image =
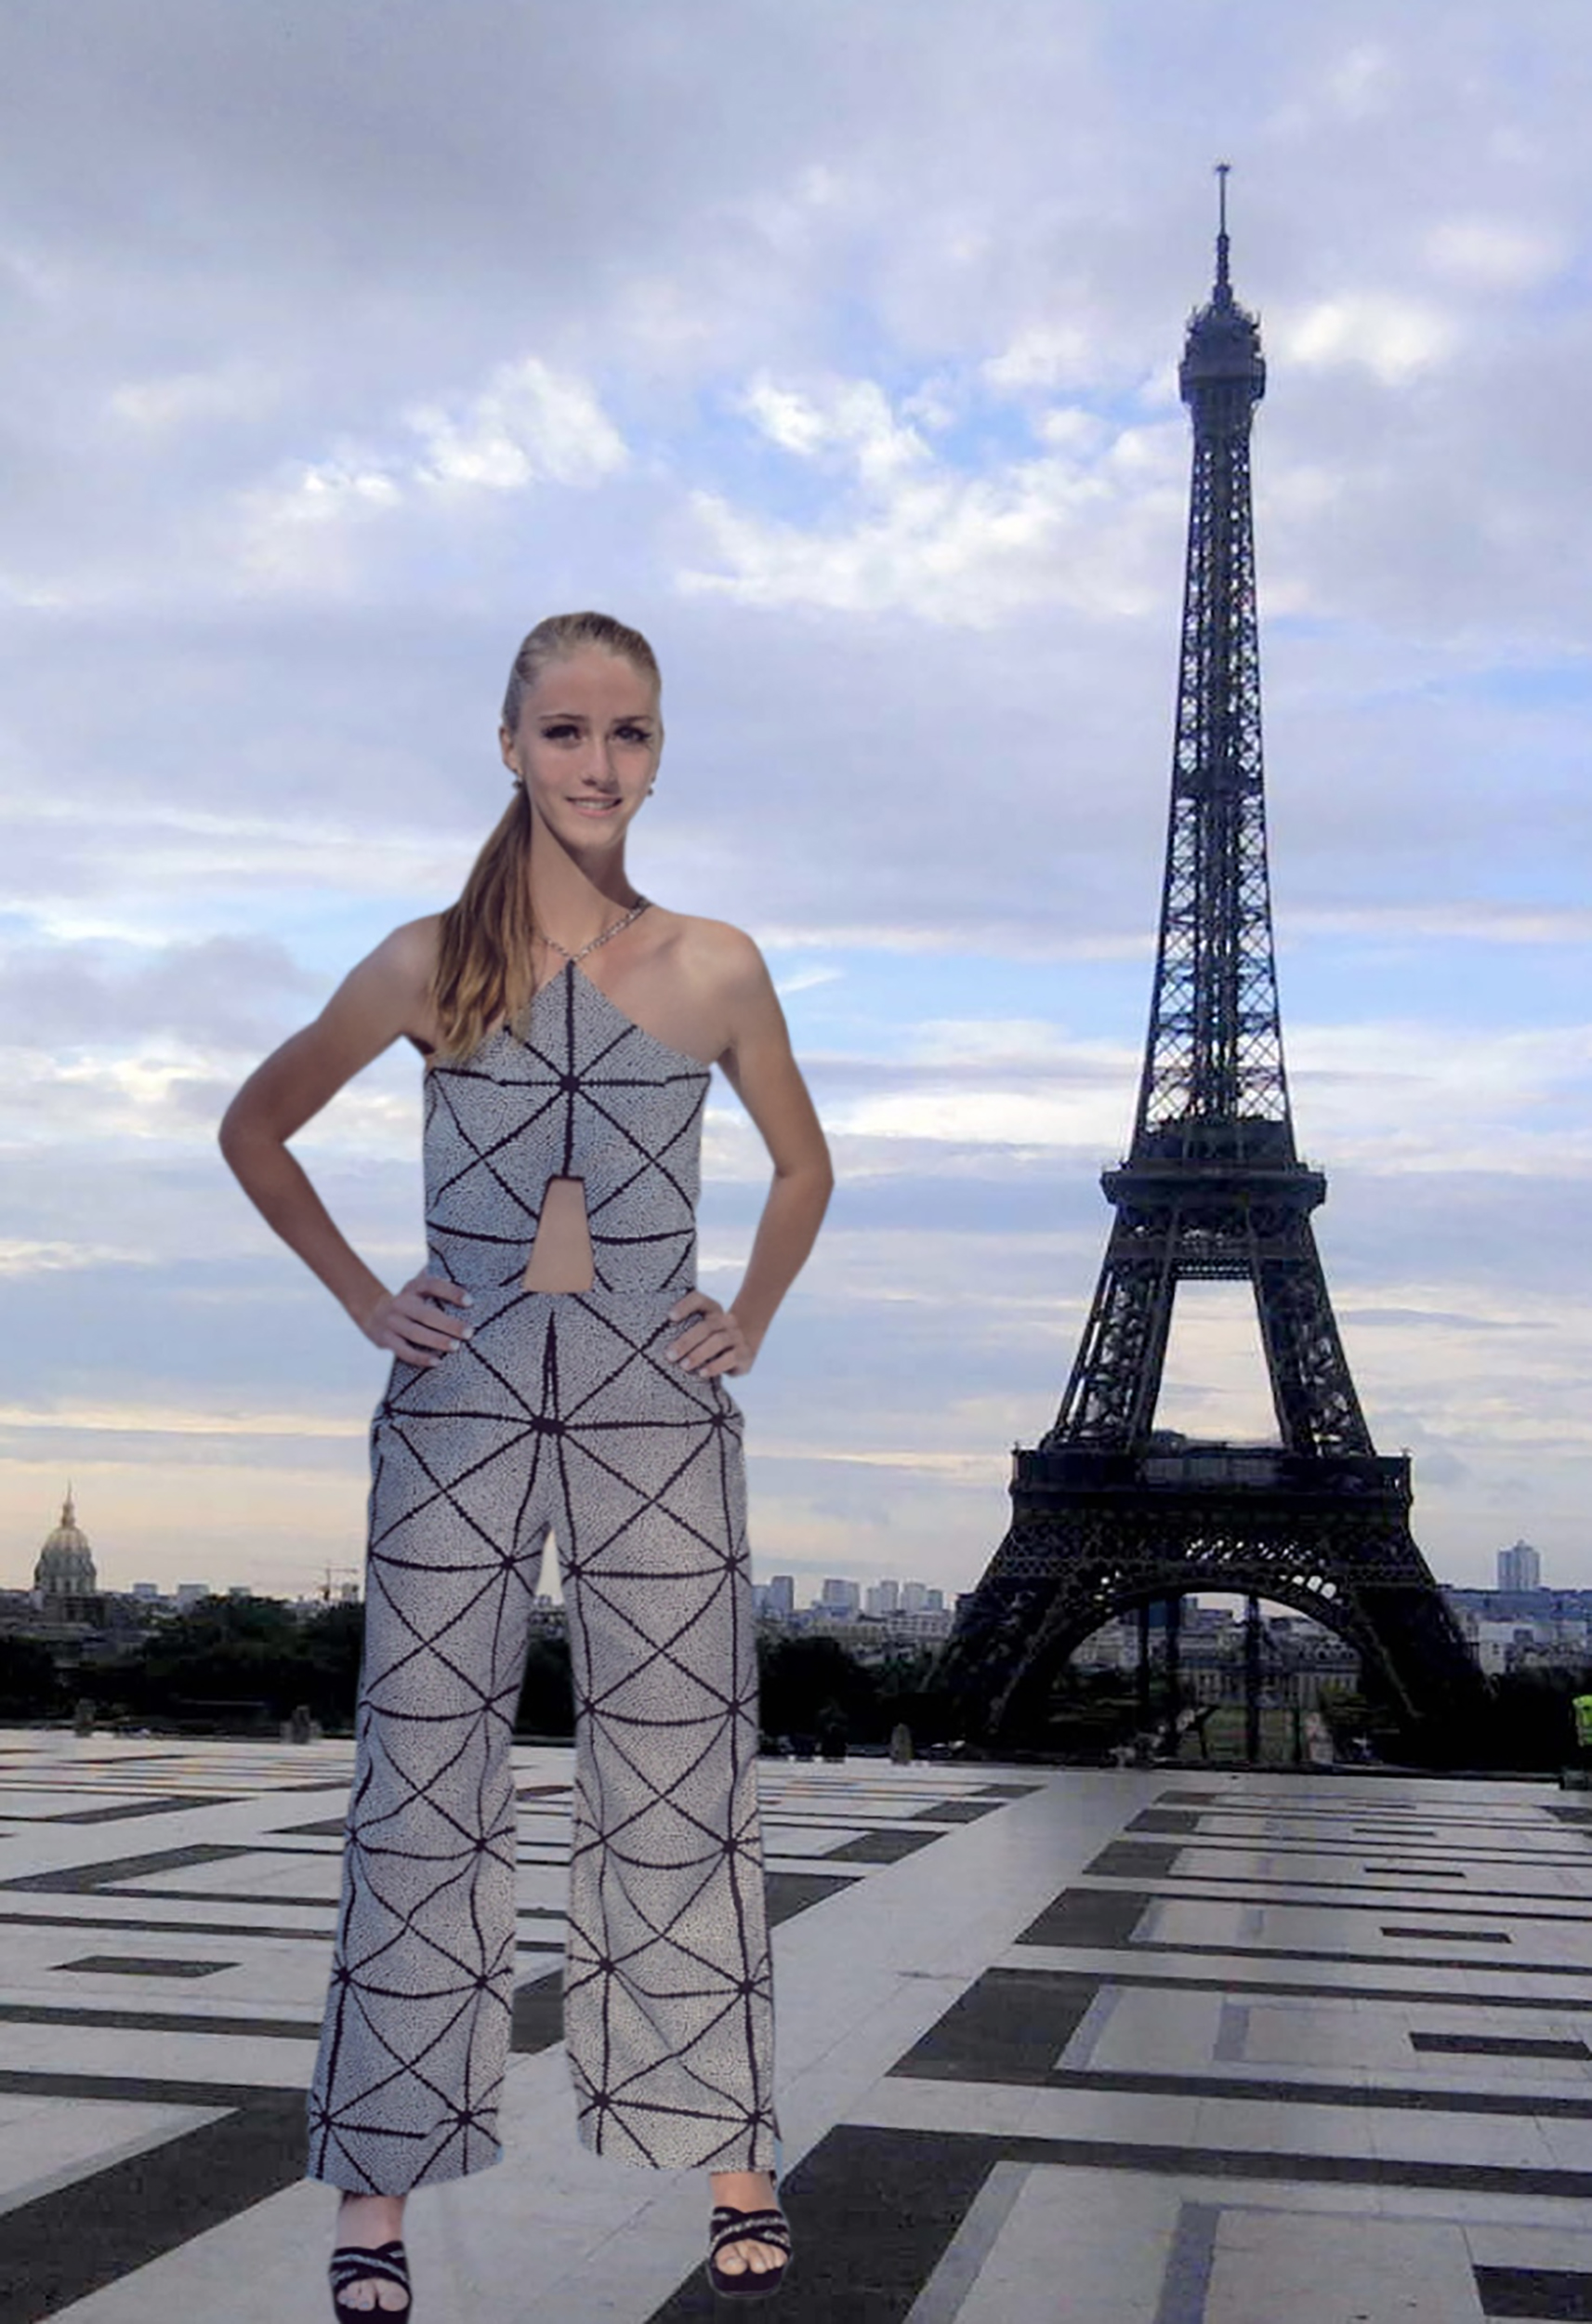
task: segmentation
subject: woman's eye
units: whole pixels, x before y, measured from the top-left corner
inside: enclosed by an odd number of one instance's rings
[[[547,727],[543,730],[545,739],[552,741],[563,741],[573,737],[578,730],[571,723],[560,723]]]
[[[647,745],[651,739],[647,730],[632,726],[625,726],[619,729],[619,738],[625,742],[643,746]]]

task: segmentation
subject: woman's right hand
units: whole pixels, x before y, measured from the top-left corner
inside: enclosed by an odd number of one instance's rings
[[[429,1367],[440,1362],[458,1342],[471,1337],[472,1329],[462,1314],[448,1312],[449,1304],[461,1310],[469,1307],[471,1294],[442,1277],[422,1271],[395,1294],[386,1293],[362,1322],[361,1328],[375,1345],[419,1367]]]

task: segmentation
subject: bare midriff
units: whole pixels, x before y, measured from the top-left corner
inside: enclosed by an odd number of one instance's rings
[[[594,1286],[594,1261],[583,1179],[557,1174],[547,1181],[533,1248],[522,1279],[524,1289],[553,1293],[585,1292]]]

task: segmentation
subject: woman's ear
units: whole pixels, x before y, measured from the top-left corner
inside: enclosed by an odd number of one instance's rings
[[[520,772],[514,758],[515,738],[507,726],[500,723],[498,733],[500,753],[504,765],[517,775]]]

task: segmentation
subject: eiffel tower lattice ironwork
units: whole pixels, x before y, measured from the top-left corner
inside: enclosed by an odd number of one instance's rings
[[[1278,1007],[1269,887],[1249,444],[1253,412],[1266,387],[1257,321],[1235,300],[1230,279],[1224,168],[1215,289],[1189,324],[1179,383],[1192,417],[1193,456],[1169,828],[1153,1001],[1131,1151],[1101,1182],[1115,1214],[1098,1288],[1058,1419],[1036,1448],[1014,1454],[1011,1527],[960,1615],[941,1667],[972,1732],[995,1744],[1042,1741],[1050,1686],[1073,1647],[1112,1615],[1199,1590],[1264,1597],[1314,1617],[1360,1652],[1366,1681],[1413,1733],[1479,1704],[1481,1684],[1465,1641],[1412,1536],[1410,1460],[1376,1454],[1340,1340],[1310,1221],[1326,1182],[1296,1151]],[[1280,1441],[1274,1448],[1206,1443],[1154,1432],[1176,1287],[1188,1279],[1239,1279],[1253,1287]]]

